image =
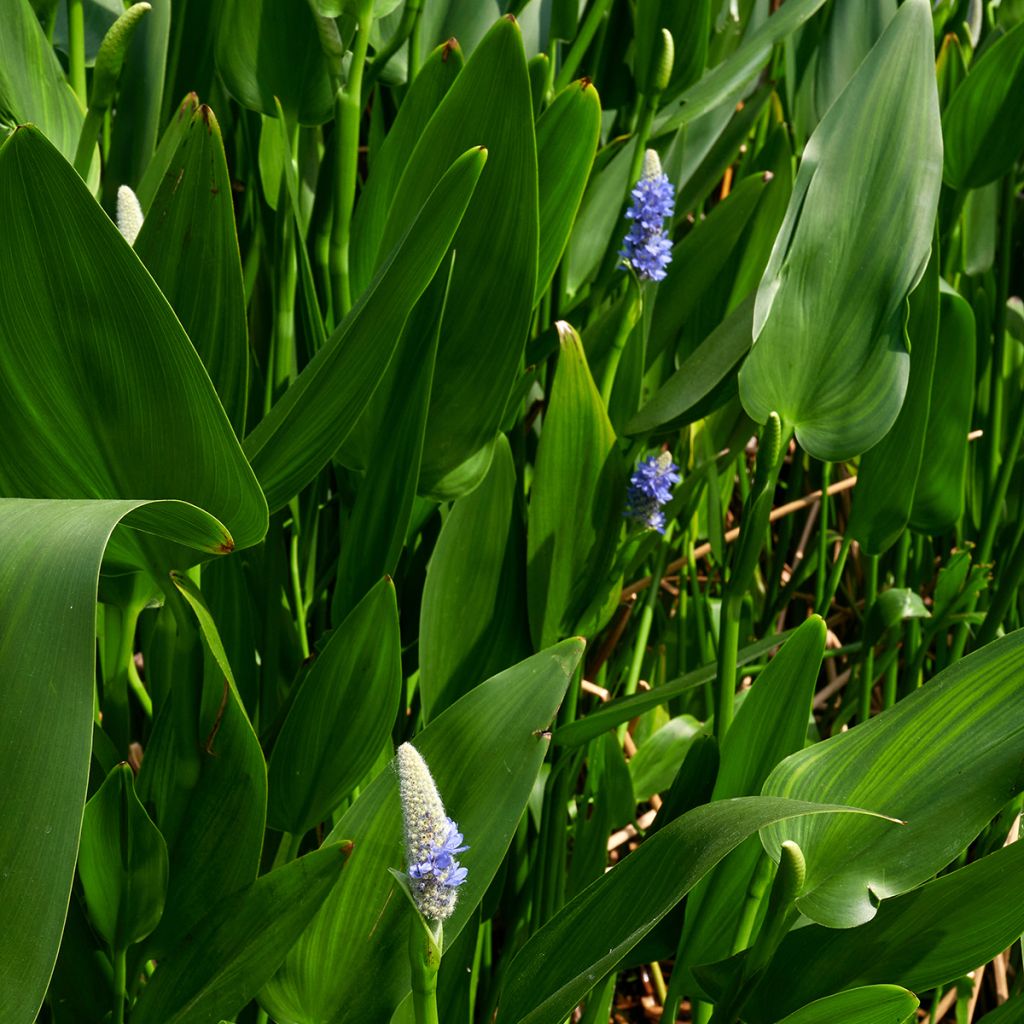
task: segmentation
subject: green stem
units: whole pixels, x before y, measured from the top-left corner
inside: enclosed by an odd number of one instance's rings
[[[1024,575],[1024,518],[1018,526],[1013,553],[1001,572],[997,589],[979,630],[976,643],[979,648],[993,639],[998,628],[1004,620],[1013,600],[1017,597],[1020,582]]]
[[[874,646],[869,644],[865,649],[861,669],[861,683],[859,709],[859,721],[866,722],[870,716],[870,706],[874,675]],[[878,571],[878,557],[869,555],[866,559],[866,568],[864,613],[865,619],[877,597]]]
[[[585,1003],[584,1011],[579,1024],[606,1024],[611,1015],[611,1008],[614,996],[617,973],[613,971],[602,981],[592,989]]]
[[[377,52],[366,74],[364,93],[368,94],[391,58],[395,55],[412,35],[423,7],[423,0],[407,0],[398,28],[382,49]],[[408,81],[412,82],[411,61]]]
[[[611,6],[611,0],[595,0],[588,13],[555,79],[555,92],[559,91],[573,80],[577,69],[593,38]]]
[[[822,465],[822,494],[819,507],[819,533],[818,556],[818,569],[815,582],[815,607],[819,609],[825,604],[828,537],[828,513],[829,505],[828,490],[832,465],[826,461]]]
[[[344,88],[337,90],[335,102],[335,175],[334,204],[330,252],[330,271],[335,324],[340,323],[351,308],[352,302],[349,266],[349,256],[351,221],[357,181],[360,125],[362,112],[362,83],[373,16],[371,4],[365,4],[360,15],[350,63],[348,80]]]
[[[735,685],[742,596],[734,593],[732,585],[727,585],[726,593],[721,602],[717,679],[718,685],[715,724],[715,736],[720,746],[732,722],[735,698]]]
[[[816,608],[817,614],[826,617],[837,590],[852,543],[852,536],[846,534],[843,538],[839,554],[832,566],[826,586],[822,594],[821,601]]]
[[[94,150],[104,118],[104,114],[90,108],[85,115],[80,133],[73,166],[83,180],[87,180],[91,167]]]
[[[1013,171],[1004,178],[999,212],[1000,236],[999,264],[993,321],[993,345],[990,384],[989,422],[986,440],[988,447],[988,478],[990,486],[996,486],[999,474],[1004,402],[1003,371],[1005,343],[1006,306],[1009,288],[1013,225],[1014,185]],[[998,506],[992,506],[993,517],[998,514]]]
[[[623,296],[621,314],[611,349],[608,354],[603,370],[600,390],[602,401],[606,409],[610,408],[611,398],[618,369],[624,349],[638,317],[634,315],[637,303],[642,303],[642,297],[635,273],[630,268],[625,296]]]
[[[124,1015],[126,999],[126,949],[122,948],[113,950],[113,991],[114,997],[113,1024],[124,1024]]]
[[[68,37],[69,47],[69,70],[71,85],[84,109],[88,102],[85,61],[84,16],[84,0],[67,0]]]
[[[414,915],[410,924],[409,952],[412,981],[412,992],[415,1024],[439,1024],[437,1005],[437,978],[440,962],[437,947],[430,943],[425,933],[423,922]]]
[[[631,191],[641,174],[644,163],[644,158],[653,120],[658,104],[659,94],[654,93],[643,96],[636,129],[634,133],[635,145],[632,157],[628,186]]]
[[[750,946],[758,911],[760,907],[772,877],[773,863],[769,857],[762,852],[749,882],[743,906],[737,926],[732,949],[733,954],[738,953]]]

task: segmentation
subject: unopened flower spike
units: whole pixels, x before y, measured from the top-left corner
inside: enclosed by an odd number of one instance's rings
[[[403,813],[407,872],[414,901],[425,918],[437,922],[449,918],[455,908],[458,887],[466,880],[467,872],[455,856],[469,848],[463,844],[463,836],[455,822],[446,815],[441,799],[426,762],[412,744],[404,743],[397,750],[397,761],[400,795]]]
[[[627,496],[625,516],[647,528],[654,529],[661,533],[665,533],[665,522],[663,508],[672,498],[672,487],[680,481],[679,468],[673,461],[670,452],[664,451],[657,455],[652,455],[640,460],[630,480]]]
[[[126,185],[121,185],[117,190],[116,211],[116,221],[118,229],[129,244],[133,246],[142,227],[144,219],[141,205],[134,191]]]
[[[633,201],[625,216],[633,222],[619,253],[623,260],[622,267],[631,266],[642,280],[662,281],[665,277],[672,258],[672,243],[665,231],[665,221],[675,213],[674,188],[664,173],[656,150],[648,149],[645,153],[642,177],[631,192]]]

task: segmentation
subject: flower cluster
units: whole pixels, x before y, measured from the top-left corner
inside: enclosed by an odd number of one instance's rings
[[[429,769],[419,752],[408,742],[398,748],[397,759],[400,794],[403,812],[407,871],[416,904],[423,915],[433,921],[443,921],[451,915],[456,903],[458,887],[466,880],[467,871],[455,857],[468,848],[455,822],[447,816]]]
[[[672,258],[672,243],[665,233],[664,222],[674,214],[674,187],[662,171],[657,152],[649,149],[645,155],[643,175],[631,192],[633,203],[625,214],[633,223],[624,240],[623,247],[619,254],[624,260],[623,266],[632,266],[643,280],[662,281],[666,275],[666,269]]]
[[[652,455],[640,461],[631,477],[627,497],[626,516],[646,527],[664,534],[665,522],[662,507],[671,500],[673,487],[681,478],[669,452],[665,451],[656,456]]]

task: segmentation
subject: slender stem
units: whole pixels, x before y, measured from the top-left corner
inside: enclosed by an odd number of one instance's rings
[[[595,0],[587,14],[567,55],[555,79],[555,92],[559,91],[572,80],[581,61],[599,27],[611,6],[611,0]]]
[[[1014,176],[1013,171],[1004,178],[999,214],[1000,242],[997,287],[993,317],[993,345],[990,384],[989,422],[986,438],[988,446],[988,478],[990,486],[995,486],[998,479],[1000,461],[1004,403],[1004,391],[1003,370],[1005,345],[1006,304],[1008,299],[1013,228]],[[993,506],[991,510],[994,518],[998,516],[998,508]]]
[[[592,989],[586,1000],[583,1015],[580,1019],[580,1024],[605,1024],[610,1018],[617,977],[617,973],[613,971]]]
[[[84,18],[84,0],[67,0],[68,35],[69,49],[69,70],[71,84],[84,109],[88,102],[85,61]]]
[[[633,152],[628,182],[628,186],[631,190],[639,178],[643,168],[646,149],[652,123],[658,104],[659,94],[654,93],[643,96],[636,129],[634,133],[635,147]]]
[[[104,115],[90,108],[85,115],[80,133],[73,166],[83,180],[87,180],[91,167],[94,149],[104,120]]]
[[[861,686],[859,710],[859,721],[866,722],[870,716],[870,708],[871,696],[874,678],[874,650],[873,645],[869,645],[865,648],[861,669]],[[864,608],[866,616],[877,598],[878,570],[878,556],[866,556],[866,564],[865,597]]]
[[[737,926],[732,949],[734,955],[750,946],[757,914],[772,877],[773,861],[762,851],[749,882],[743,906]]]
[[[820,504],[819,518],[818,568],[815,584],[815,607],[820,609],[825,601],[828,540],[828,511],[829,507],[828,490],[830,480],[831,466],[830,462],[823,462],[822,467],[822,496]]]
[[[357,181],[360,125],[362,112],[362,81],[373,17],[372,4],[364,4],[359,20],[353,47],[348,80],[344,88],[337,90],[335,102],[335,183],[330,255],[330,272],[335,323],[339,323],[350,310],[352,303],[349,266],[350,228]]]
[[[398,28],[382,49],[377,52],[366,74],[363,92],[367,95],[390,60],[401,48],[410,37],[417,23],[423,7],[423,0],[407,0]],[[408,81],[412,82],[412,74],[408,75]]]
[[[622,309],[614,340],[603,369],[601,384],[601,397],[606,409],[610,407],[611,399],[618,368],[628,339],[638,319],[634,314],[636,305],[642,302],[642,296],[634,270],[629,268],[627,288],[622,300]]]
[[[827,614],[838,587],[852,543],[852,536],[848,534],[843,537],[840,551],[831,569],[826,587],[822,595],[822,599],[816,608],[817,613],[824,618]]]
[[[735,683],[742,597],[734,593],[732,586],[728,585],[722,601],[717,675],[718,687],[718,697],[715,722],[715,736],[720,745],[732,723],[735,698]]]
[[[113,991],[114,997],[113,1024],[124,1024],[124,1015],[126,999],[126,948],[113,949]]]
[[[1017,596],[1021,579],[1024,578],[1024,518],[1018,526],[1013,552],[1009,560],[1002,568],[997,589],[977,635],[977,646],[982,646],[994,639],[996,631],[1003,621],[1013,601]]]

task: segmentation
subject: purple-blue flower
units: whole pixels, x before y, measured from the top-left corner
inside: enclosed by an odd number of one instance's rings
[[[632,266],[641,279],[659,281],[664,280],[672,255],[672,243],[665,233],[665,221],[674,214],[674,189],[667,176],[662,172],[659,158],[654,150],[647,150],[643,175],[631,192],[633,203],[625,214],[633,223],[625,238],[619,254],[623,259],[623,266]]]
[[[665,523],[662,507],[672,499],[672,488],[681,478],[669,452],[665,451],[656,456],[652,455],[640,460],[630,479],[627,495],[625,516],[648,528],[664,533]]]

